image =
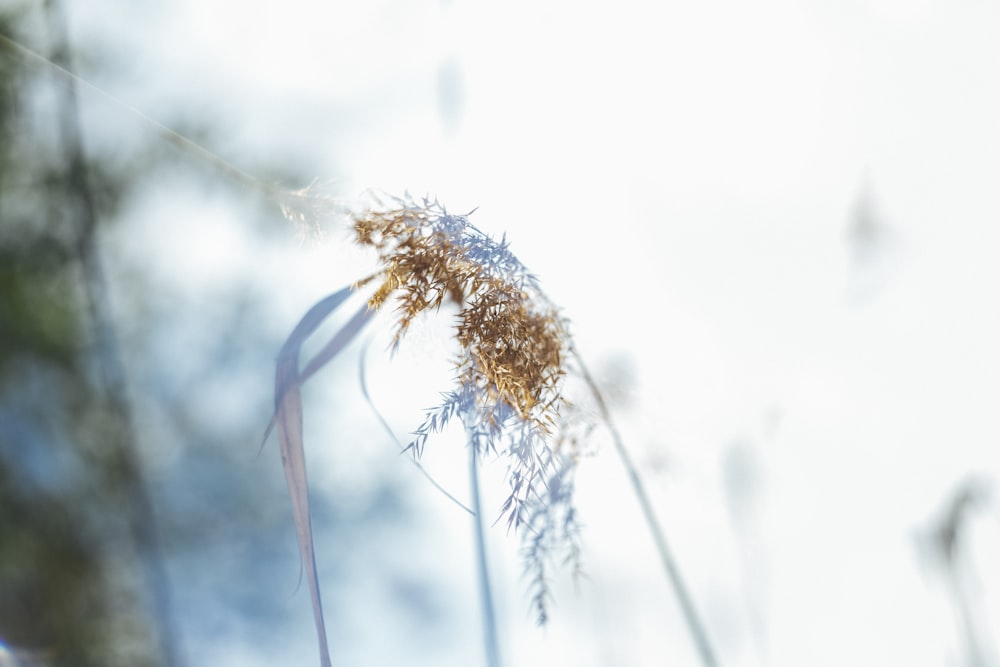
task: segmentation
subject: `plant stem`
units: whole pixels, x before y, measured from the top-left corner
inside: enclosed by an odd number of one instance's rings
[[[478,447],[469,429],[466,430],[470,435],[468,445],[470,453],[470,478],[474,527],[476,546],[476,561],[482,607],[484,640],[484,645],[488,667],[501,667],[497,636],[496,617],[486,557],[485,535],[479,484],[478,463]]]
[[[277,190],[200,145],[148,116],[137,108],[126,103],[74,73],[65,65],[48,58],[0,33],[0,44],[17,53],[27,62],[49,68],[67,82],[70,86],[83,88],[95,94],[114,106],[126,111],[159,136],[182,150],[192,153],[217,168],[245,186],[262,190],[268,194],[276,194]]]
[[[597,385],[578,351],[573,352],[582,375],[593,395],[602,419],[608,428],[615,448],[625,468],[662,562],[664,568],[677,596],[683,614],[703,664],[707,667],[717,667],[718,663],[704,627],[700,620],[683,578],[677,565],[636,467],[625,447],[623,440],[611,417],[610,411]]]

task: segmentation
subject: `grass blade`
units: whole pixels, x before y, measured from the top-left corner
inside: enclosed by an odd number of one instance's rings
[[[301,392],[297,379],[297,354],[295,358],[279,360],[276,373],[276,394],[281,396],[275,419],[277,425],[282,461],[290,496],[303,570],[308,578],[318,639],[322,667],[331,667],[318,580],[310,517],[307,479],[302,435],[303,431]]]
[[[298,358],[302,343],[314,332],[330,314],[350,296],[353,291],[348,287],[326,297],[314,305],[298,323],[283,345],[278,357],[278,366],[285,358],[293,361],[294,372],[285,378],[285,383],[279,384],[277,375],[275,389],[275,410],[265,431],[262,441],[261,448],[268,438],[277,422],[278,414],[284,393],[294,384],[301,384],[298,374]]]
[[[311,596],[322,667],[331,667],[319,584],[309,507],[308,486],[303,440],[303,418],[301,388],[303,382],[338,354],[363,326],[369,315],[367,305],[362,308],[311,361],[303,372],[298,371],[302,343],[352,294],[351,288],[345,288],[316,303],[298,323],[284,344],[278,357],[275,374],[275,410],[265,436],[265,440],[274,426],[277,426],[282,461],[290,497],[303,570],[307,576]]]
[[[355,314],[335,335],[320,352],[315,355],[303,369],[297,381],[300,385],[313,375],[341,351],[360,331],[367,322],[374,316],[375,312],[365,303]]]

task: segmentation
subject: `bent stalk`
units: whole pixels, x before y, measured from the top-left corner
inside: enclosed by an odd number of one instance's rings
[[[717,662],[712,647],[662,529],[636,467],[624,444],[623,440],[611,417],[610,411],[596,383],[578,351],[572,351],[582,376],[594,398],[601,417],[609,431],[616,451],[624,466],[661,560],[662,565],[677,596],[682,612],[703,664],[707,667],[717,667]]]

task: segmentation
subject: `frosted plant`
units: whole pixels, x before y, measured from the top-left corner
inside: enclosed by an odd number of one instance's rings
[[[464,422],[472,452],[507,456],[510,493],[500,510],[510,529],[519,530],[524,542],[525,566],[532,584],[532,600],[541,623],[547,619],[548,568],[554,552],[564,548],[567,560],[579,571],[579,528],[573,503],[573,478],[584,440],[597,421],[604,425],[624,466],[667,575],[673,587],[704,665],[714,667],[715,657],[640,478],[599,389],[571,342],[567,322],[540,289],[537,281],[509,250],[505,239],[496,241],[469,224],[468,215],[451,215],[436,201],[405,198],[352,215],[357,243],[377,249],[380,269],[371,277],[322,299],[303,316],[280,350],[275,372],[275,410],[265,436],[277,427],[299,544],[312,598],[323,667],[330,665],[313,547],[303,442],[301,385],[340,352],[391,298],[396,299],[396,346],[416,316],[452,300],[460,309],[456,335],[461,351],[456,360],[456,386],[444,395],[442,404],[428,413],[408,448],[419,458],[429,438],[457,415]],[[305,237],[322,233],[320,221],[349,209],[318,184],[290,191],[258,179],[6,35],[0,34],[0,45],[25,61],[48,68],[69,85],[88,91],[127,111],[154,133],[277,203]],[[381,280],[371,300],[303,367],[299,362],[302,344],[359,286]],[[580,419],[565,396],[563,384],[571,363],[596,405],[596,420]]]
[[[368,305],[379,310],[391,300],[395,303],[394,347],[418,315],[437,310],[448,300],[459,307],[455,332],[460,351],[455,361],[456,383],[437,408],[429,411],[407,448],[419,458],[429,438],[457,416],[464,423],[469,443],[481,455],[500,455],[508,458],[507,480],[511,490],[500,511],[509,529],[522,530],[538,621],[546,621],[546,562],[552,550],[564,547],[575,564],[579,566],[578,526],[572,501],[573,475],[578,457],[579,433],[573,432],[564,416],[571,407],[562,388],[572,347],[567,321],[541,290],[538,281],[510,250],[506,238],[496,241],[471,224],[467,215],[453,215],[435,200],[392,199],[392,205],[373,208],[353,217],[357,243],[377,250],[380,271],[357,286],[377,280],[379,284]]]
[[[543,624],[548,617],[550,563],[558,556],[580,572],[579,526],[573,503],[573,480],[588,422],[566,417],[574,409],[563,392],[568,360],[576,358],[566,320],[542,291],[537,280],[510,250],[505,238],[497,241],[470,224],[468,215],[451,214],[437,201],[404,197],[366,207],[350,216],[356,243],[376,251],[378,271],[322,300],[306,313],[284,344],[277,363],[273,425],[277,426],[304,566],[308,572],[323,665],[329,664],[310,523],[303,442],[301,384],[340,352],[374,314],[394,304],[393,351],[419,315],[436,312],[448,301],[458,307],[455,335],[459,351],[455,359],[455,386],[443,394],[442,403],[428,412],[405,449],[418,459],[432,436],[458,417],[464,426],[473,455],[472,482],[477,486],[476,459],[486,456],[506,456],[509,493],[497,517],[523,539],[526,572],[537,620]],[[300,369],[299,355],[303,341],[354,292],[369,285],[374,293],[355,315],[316,356]],[[487,633],[492,633],[492,610],[482,544],[482,516],[478,516],[477,531]],[[495,645],[487,650],[492,664],[498,664]]]

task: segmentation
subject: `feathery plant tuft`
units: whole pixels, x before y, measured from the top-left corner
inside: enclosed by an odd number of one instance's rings
[[[573,474],[578,459],[579,435],[571,435],[566,413],[570,406],[562,388],[572,344],[567,321],[541,290],[538,281],[510,250],[505,237],[498,242],[469,223],[469,215],[450,214],[438,201],[394,198],[390,207],[373,207],[353,217],[357,244],[375,248],[381,270],[357,285],[380,281],[368,304],[376,310],[395,300],[394,350],[417,315],[438,310],[448,300],[460,308],[454,333],[461,349],[455,361],[456,385],[443,395],[442,404],[428,412],[407,448],[419,458],[429,438],[458,416],[464,424],[470,443],[480,455],[505,455],[508,459],[509,494],[500,511],[509,529],[524,529],[526,561],[532,571],[533,602],[540,623],[546,621],[547,580],[545,567],[548,555],[557,547],[564,546],[579,568],[578,524],[572,502]]]
[[[454,361],[456,384],[442,395],[442,404],[428,411],[405,450],[419,460],[430,438],[458,417],[465,428],[472,454],[474,494],[478,495],[475,462],[486,456],[506,456],[509,493],[496,518],[521,536],[532,605],[538,623],[547,622],[552,564],[557,558],[572,565],[573,573],[581,572],[580,528],[573,502],[573,480],[588,422],[568,418],[574,407],[564,394],[569,359],[576,358],[567,321],[540,288],[539,282],[510,250],[505,237],[495,240],[471,224],[468,215],[451,214],[436,200],[406,197],[377,202],[349,215],[356,244],[374,249],[378,267],[373,274],[321,300],[307,312],[284,344],[276,367],[275,410],[271,426],[277,426],[301,552],[309,580],[323,665],[329,664],[308,506],[300,388],[304,381],[336,356],[377,313],[394,303],[394,322],[391,348],[394,353],[417,317],[438,312],[446,302],[459,308],[454,331],[459,351]],[[301,343],[354,292],[371,285],[375,289],[361,309],[308,364],[299,369]],[[304,224],[315,218],[317,198],[306,189],[281,202],[287,218]],[[489,597],[484,554],[480,553],[480,577]],[[477,517],[479,538],[481,552],[481,517]]]

